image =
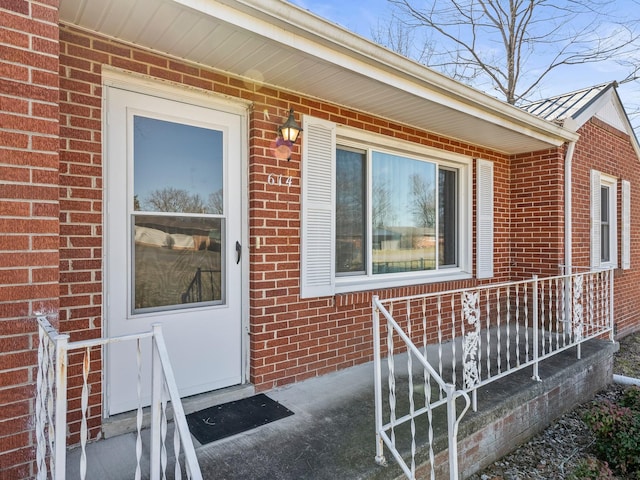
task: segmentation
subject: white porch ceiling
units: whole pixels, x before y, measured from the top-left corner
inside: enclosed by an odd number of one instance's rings
[[[281,0],[60,0],[61,22],[214,69],[345,106],[434,133],[509,154],[521,153],[548,148],[576,138],[572,132],[451,80],[427,68],[387,50],[334,24]]]

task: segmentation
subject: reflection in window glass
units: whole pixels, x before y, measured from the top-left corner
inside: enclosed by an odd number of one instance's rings
[[[210,214],[223,214],[223,132],[215,130],[134,115],[134,211]]]
[[[366,258],[364,252],[366,245],[365,237],[366,228],[365,223],[366,215],[365,208],[366,204],[365,199],[366,192],[365,188],[366,174],[365,176],[366,156],[365,152],[341,148],[337,150],[336,163],[336,274],[364,273]]]
[[[221,264],[224,221],[220,218],[186,217],[147,215],[134,215],[132,229],[133,239],[133,276],[132,280],[134,312],[141,313],[148,309],[156,310],[171,307],[191,306],[195,303],[220,303],[222,299],[222,279]]]
[[[372,164],[372,269],[374,274],[430,270],[436,268],[436,251],[435,238],[436,216],[436,164],[384,153],[373,152]]]
[[[439,254],[439,266],[455,266],[457,262],[457,170],[439,169],[439,207],[438,230]]]
[[[601,262],[610,262],[610,233],[609,210],[609,187],[603,186],[601,188],[601,210],[600,208],[601,216]]]

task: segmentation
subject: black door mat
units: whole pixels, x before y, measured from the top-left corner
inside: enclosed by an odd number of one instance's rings
[[[187,415],[187,422],[191,433],[202,445],[261,426],[294,414],[290,410],[263,394],[259,394],[251,397],[207,408]]]

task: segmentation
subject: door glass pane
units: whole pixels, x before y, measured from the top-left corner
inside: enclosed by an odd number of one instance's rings
[[[428,270],[435,268],[436,170],[435,164],[411,159],[396,155],[374,152],[372,172],[372,269],[374,274]]]
[[[365,174],[366,156],[365,152],[340,148],[337,152],[336,161],[336,271],[338,275],[345,274],[364,273],[366,258],[364,252],[366,246],[365,233],[366,204],[365,199]]]
[[[186,217],[143,215],[133,215],[134,244],[133,249],[134,260],[133,285],[134,312],[141,313],[147,309],[165,309],[169,306],[176,308],[193,306],[193,303],[220,303],[222,299],[222,249],[221,240],[224,236],[224,220],[219,218]]]
[[[137,313],[188,307],[196,304],[218,304],[224,301],[224,231],[225,227],[223,193],[223,132],[210,129],[139,116],[134,116],[133,150],[134,154],[133,209],[136,213],[131,215],[132,249],[132,312]]]
[[[210,214],[223,214],[223,132],[205,128],[139,116],[134,116],[134,211]]]

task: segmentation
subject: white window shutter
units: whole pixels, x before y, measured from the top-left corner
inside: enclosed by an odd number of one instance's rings
[[[300,297],[305,298],[334,295],[335,287],[335,175],[336,127],[334,123],[304,115],[303,122],[302,182],[301,227],[301,272]]]
[[[622,247],[622,269],[630,269],[631,265],[630,264],[631,257],[630,246],[631,224],[630,213],[631,209],[630,188],[630,182],[626,180],[622,180],[622,197],[621,201],[622,213],[622,241],[621,239]]]
[[[591,170],[590,189],[590,224],[590,249],[591,259],[590,263],[591,268],[597,268],[600,266],[601,254],[600,240],[601,232],[601,223],[602,219],[601,214],[601,175],[599,171],[595,170]]]
[[[485,160],[477,159],[476,164],[476,205],[477,209],[476,216],[476,277],[480,279],[493,277],[494,255],[494,184],[493,173],[494,167],[492,162]]]

